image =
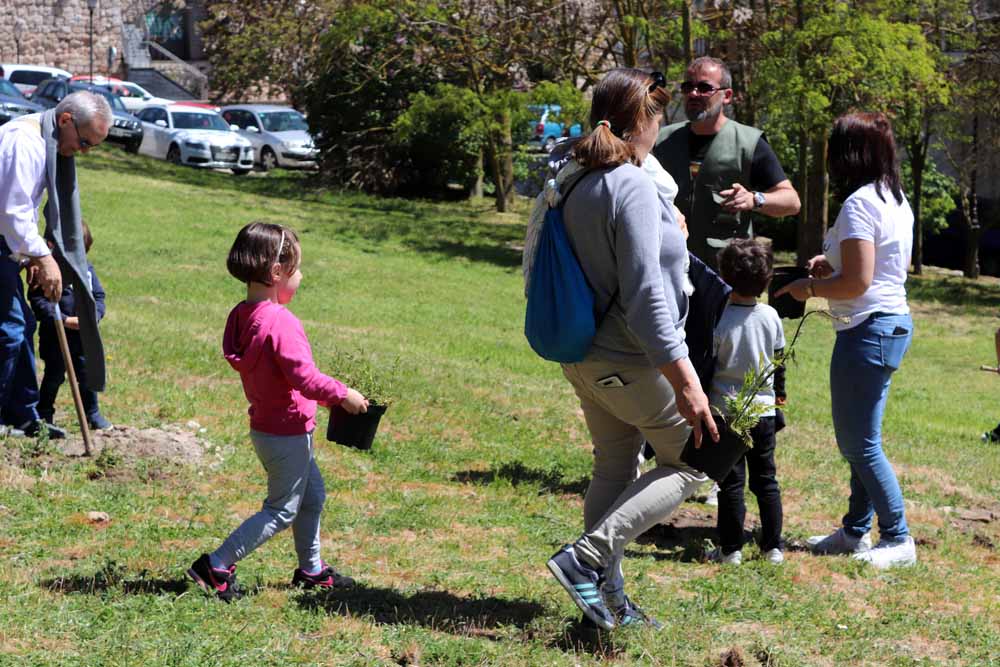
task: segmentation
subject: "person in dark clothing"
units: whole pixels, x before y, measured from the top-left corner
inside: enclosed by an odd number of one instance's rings
[[[54,405],[59,389],[65,380],[66,368],[59,344],[55,321],[56,313],[55,304],[47,299],[39,287],[29,290],[29,302],[38,322],[39,344],[39,357],[44,361],[44,372],[39,391],[38,413],[43,422],[54,424]],[[111,430],[114,426],[100,414],[97,392],[88,388],[85,358],[79,331],[74,290],[71,281],[64,281],[59,307],[85,412],[90,428],[96,430]],[[93,295],[95,299],[98,320],[103,319],[105,312],[105,293],[92,264],[88,263],[88,271]],[[85,250],[89,253],[93,240],[89,227],[83,224]]]
[[[731,238],[748,238],[753,236],[749,212],[754,211],[772,217],[796,215],[800,208],[800,200],[761,130],[728,119],[723,112],[725,106],[732,102],[733,95],[731,74],[723,61],[709,57],[701,57],[690,63],[681,86],[688,121],[665,126],[660,132],[653,153],[678,184],[678,193],[674,203],[686,217],[690,235],[687,248],[697,257],[714,268],[717,254]]]

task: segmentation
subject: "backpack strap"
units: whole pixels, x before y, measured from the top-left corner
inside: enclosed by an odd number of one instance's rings
[[[590,170],[581,170],[578,174],[574,175],[569,181],[563,183],[560,200],[557,208],[562,208],[565,204],[570,194],[583,177],[590,173]],[[598,329],[614,305],[620,290],[616,287],[607,307],[595,320],[595,324]]]

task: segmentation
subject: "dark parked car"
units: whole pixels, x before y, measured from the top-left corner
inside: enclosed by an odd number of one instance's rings
[[[143,137],[143,128],[138,118],[128,112],[118,96],[113,94],[103,87],[88,83],[75,82],[60,78],[47,80],[40,83],[32,96],[32,101],[47,108],[53,108],[68,94],[79,91],[87,91],[101,95],[109,102],[114,116],[113,124],[109,131],[108,140],[124,145],[129,152],[137,153]]]
[[[5,79],[0,79],[0,125],[19,116],[41,112],[44,108],[27,100],[15,86]]]

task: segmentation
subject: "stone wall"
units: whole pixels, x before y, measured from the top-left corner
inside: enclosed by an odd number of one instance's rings
[[[4,9],[0,14],[0,62],[17,63],[17,45],[15,41],[15,22],[20,23],[20,63],[25,64],[47,65],[63,68],[75,74],[89,74],[90,40],[90,17],[86,0],[3,0]],[[122,47],[121,27],[124,18],[134,14],[136,2],[128,0],[98,0],[93,16],[93,58],[95,74],[108,74],[107,51],[112,45],[118,49],[119,57],[111,73],[115,75],[119,72]]]

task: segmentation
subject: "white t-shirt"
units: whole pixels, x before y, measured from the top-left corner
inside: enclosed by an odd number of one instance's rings
[[[766,372],[771,366],[775,351],[785,348],[785,338],[781,320],[774,308],[765,304],[758,303],[752,306],[728,303],[714,331],[713,347],[716,358],[716,367],[710,392],[710,403],[725,413],[725,396],[737,394],[742,386],[746,372],[753,367]],[[757,393],[756,402],[773,407],[763,416],[774,416],[775,396],[772,379]]]
[[[824,254],[837,275],[842,270],[841,243],[849,239],[860,239],[874,243],[875,249],[875,263],[872,283],[865,293],[853,299],[828,299],[831,312],[835,316],[849,318],[849,323],[834,322],[835,330],[840,331],[855,327],[875,312],[898,314],[909,314],[904,285],[911,258],[914,217],[905,196],[901,204],[897,203],[890,190],[884,185],[881,189],[885,202],[876,193],[875,184],[871,183],[852,193],[845,202],[834,224],[827,232],[823,246]]]

